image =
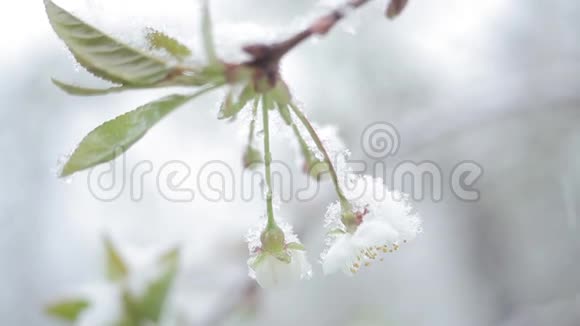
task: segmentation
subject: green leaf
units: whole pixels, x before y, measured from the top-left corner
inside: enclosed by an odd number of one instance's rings
[[[125,312],[117,322],[112,325],[115,326],[141,326],[140,322],[137,319],[137,317],[131,315],[126,313]]]
[[[81,299],[75,299],[63,301],[50,305],[46,307],[46,313],[51,316],[62,320],[71,322],[75,322],[79,316],[84,310],[90,306],[90,304],[88,301]]]
[[[176,270],[168,270],[162,277],[151,284],[142,298],[139,302],[139,306],[140,316],[146,319],[158,323],[160,318],[168,295],[176,273]]]
[[[118,281],[124,279],[128,274],[128,268],[109,237],[105,237],[104,241],[106,253],[106,262],[107,276],[109,280],[114,281]]]
[[[103,89],[87,88],[77,86],[68,84],[52,78],[53,85],[54,84],[62,90],[70,95],[83,96],[90,96],[103,95],[113,93],[121,92],[130,88],[123,86],[117,86]]]
[[[170,250],[161,256],[159,260],[160,263],[173,268],[177,268],[179,263],[180,252],[180,248],[175,248]]]
[[[282,80],[278,80],[275,87],[271,90],[272,98],[274,102],[279,106],[277,107],[287,107],[289,104],[291,100],[291,96],[290,91],[286,83]]]
[[[118,322],[113,326],[129,326],[152,325],[158,325],[170,290],[178,270],[180,252],[179,248],[175,248],[160,256],[158,262],[160,264],[161,272],[159,277],[150,283],[144,293],[140,296],[132,295],[126,288],[123,292],[122,297],[123,308],[122,315]]]
[[[274,103],[273,98],[271,93],[264,93],[262,97],[262,103],[263,109],[271,110],[274,109]]]
[[[250,267],[255,270],[259,264],[260,265],[263,262],[266,257],[267,257],[268,253],[264,252],[261,252],[256,256],[250,264]]]
[[[125,152],[135,143],[145,135],[147,131],[165,116],[197,95],[209,89],[205,89],[191,96],[179,95],[170,95],[142,106],[136,109],[104,123],[92,131],[83,139],[64,166],[60,176],[67,176],[79,171],[86,169],[111,160]]]
[[[281,261],[288,264],[291,262],[291,256],[284,250],[274,253],[272,253],[273,256],[280,261]]]
[[[237,105],[237,101],[234,101],[232,91],[231,89],[226,95],[226,96],[220,107],[220,109],[218,113],[218,119],[221,119],[219,120],[230,118],[234,116],[241,108]]]
[[[229,91],[221,107],[218,115],[218,119],[225,119],[233,117],[243,109],[249,101],[255,98],[256,94],[252,83],[248,83],[244,88],[237,98],[235,94],[234,94],[237,90],[234,88]]]
[[[160,320],[165,303],[178,270],[179,254],[179,250],[175,249],[162,257],[161,262],[162,264],[166,265],[162,274],[158,279],[151,283],[141,298],[138,302],[139,316],[145,319],[156,323],[157,324]]]
[[[142,325],[141,317],[139,311],[138,304],[133,296],[129,293],[127,289],[125,289],[122,294],[122,312],[121,316],[117,322],[112,325],[115,326],[138,326]]]
[[[146,31],[147,34],[146,37],[148,41],[151,48],[156,49],[162,49],[174,57],[179,60],[189,57],[192,53],[188,47],[181,43],[176,39],[167,35],[164,33],[151,28],[147,28]]]
[[[336,229],[333,229],[326,233],[329,235],[342,235],[347,233],[343,230],[338,228],[334,228]]]
[[[291,242],[286,245],[286,248],[292,250],[296,250],[305,251],[306,249],[302,244],[295,242]]]
[[[309,174],[313,178],[318,181],[320,181],[321,177],[327,173],[329,173],[329,167],[327,162],[317,159],[308,149],[308,154],[304,154],[305,158],[304,168],[304,172]]]
[[[202,34],[204,50],[205,50],[208,61],[213,64],[217,63],[219,61],[217,57],[213,36],[213,29],[210,11],[209,8],[208,0],[202,0]]]
[[[45,0],[46,11],[50,22],[57,35],[62,39],[79,63],[90,72],[97,76],[118,84],[141,85],[152,85],[166,80],[170,75],[175,73],[175,69],[159,58],[123,43],[109,36],[66,11],[49,0]]]

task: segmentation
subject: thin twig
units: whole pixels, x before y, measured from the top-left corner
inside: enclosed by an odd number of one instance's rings
[[[372,0],[351,0],[344,5],[331,11],[330,13],[323,16],[314,21],[311,25],[304,30],[292,36],[286,40],[273,45],[274,58],[279,59],[304,41],[314,35],[325,35],[341,20],[345,17],[347,11],[351,9],[356,9],[371,1]]]
[[[278,78],[278,69],[280,60],[290,51],[306,40],[315,35],[325,35],[344,17],[349,10],[357,9],[372,0],[351,0],[342,6],[333,10],[329,13],[316,19],[312,24],[303,30],[293,35],[287,39],[273,44],[253,44],[245,46],[243,50],[252,56],[252,59],[241,64],[261,71],[257,76],[261,77],[266,76],[273,86]]]

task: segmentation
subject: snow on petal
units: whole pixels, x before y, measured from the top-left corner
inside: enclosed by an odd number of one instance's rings
[[[332,273],[341,270],[348,274],[356,273],[363,264],[367,266],[381,255],[398,249],[401,243],[414,239],[421,230],[421,221],[408,202],[408,196],[396,191],[390,191],[384,184],[382,179],[369,176],[361,176],[350,175],[345,180],[345,192],[353,211],[361,220],[357,220],[355,230],[339,236],[330,235],[327,241],[328,247],[321,257],[325,274]],[[329,234],[337,230],[345,232],[347,228],[342,222],[342,210],[339,202],[335,202],[328,207],[325,218],[325,225],[329,230]]]
[[[294,282],[309,277],[311,268],[309,263],[307,261],[304,252],[296,250],[291,250],[291,259],[290,263],[283,262],[271,255],[267,255],[255,268],[255,278],[259,285],[264,288],[270,288],[282,284]]]
[[[255,278],[259,285],[264,288],[269,288],[275,286],[281,282],[285,282],[290,280],[291,276],[289,265],[291,265],[280,261],[271,255],[268,255],[254,268]]]
[[[352,239],[352,235],[347,234],[337,236],[337,237],[333,245],[323,254],[322,259],[323,274],[328,275],[340,271],[342,271],[347,274],[351,274],[355,272],[351,269],[353,264],[356,262],[358,251],[354,245]]]
[[[282,284],[310,278],[312,274],[312,268],[306,257],[305,250],[286,248],[279,253],[273,253],[262,250],[262,246],[260,236],[266,227],[266,221],[264,220],[255,227],[251,229],[246,237],[250,254],[248,261],[249,271],[249,276],[255,279],[262,288],[267,288]],[[284,233],[285,245],[292,243],[299,244],[301,243],[289,224],[278,221],[278,226]],[[279,254],[289,257],[289,261],[284,261],[275,256]]]
[[[380,247],[397,241],[399,234],[390,224],[382,221],[370,221],[366,223],[362,223],[352,237],[353,245],[360,250],[373,247]]]
[[[307,258],[305,251],[301,250],[290,250],[291,259],[294,264],[292,264],[293,270],[293,275],[300,275],[300,279],[310,279],[312,276],[312,267]]]

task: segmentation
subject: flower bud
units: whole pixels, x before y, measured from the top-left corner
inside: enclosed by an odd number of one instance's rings
[[[408,2],[408,0],[391,0],[387,7],[385,11],[385,16],[390,19],[394,19],[396,17],[401,14],[401,13],[405,8]]]
[[[286,243],[285,242],[285,236],[283,230],[276,226],[273,227],[267,227],[261,234],[260,238],[262,245],[262,250],[266,252],[273,253],[277,253],[282,252],[285,248]]]
[[[316,180],[320,181],[322,176],[329,172],[329,167],[327,163],[316,159],[313,155],[309,155],[305,160],[303,167],[303,171]]]
[[[347,232],[352,233],[355,231],[360,223],[358,222],[357,215],[352,210],[348,210],[348,211],[343,212],[341,216],[341,221],[344,225],[346,228]]]
[[[263,161],[262,155],[260,151],[251,146],[247,146],[245,153],[244,151],[243,160],[243,167],[246,169],[253,169],[259,166]]]

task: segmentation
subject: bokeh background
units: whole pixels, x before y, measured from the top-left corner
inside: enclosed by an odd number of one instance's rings
[[[401,17],[392,23],[383,18],[384,1],[374,1],[323,39],[305,43],[287,57],[282,67],[286,80],[310,117],[322,124],[334,125],[355,159],[373,162],[360,148],[362,130],[376,121],[390,121],[400,133],[401,150],[386,163],[390,166],[404,160],[437,162],[447,179],[454,165],[465,160],[477,161],[486,171],[476,185],[482,197],[478,202],[461,202],[446,187],[440,203],[427,199],[414,203],[424,219],[424,234],[398,252],[352,278],[341,275],[322,277],[320,265],[315,263],[313,280],[265,291],[253,287],[247,276],[244,234],[263,212],[262,200],[212,203],[198,196],[192,203],[167,202],[156,190],[155,173],[145,178],[143,201],[132,201],[128,189],[114,202],[102,202],[93,197],[87,187],[87,172],[66,181],[55,178],[59,156],[69,153],[85,134],[102,122],[168,92],[138,92],[104,97],[76,98],[65,95],[50,83],[50,77],[97,86],[103,84],[79,69],[49,26],[41,1],[24,0],[7,2],[0,14],[1,51],[0,58],[0,156],[0,323],[4,325],[59,325],[43,314],[43,306],[70,290],[102,278],[103,259],[102,236],[108,233],[119,243],[144,252],[178,243],[184,244],[187,269],[175,295],[175,305],[181,308],[183,325],[240,324],[259,325],[499,325],[503,326],[580,325],[580,241],[578,223],[580,184],[580,2],[573,0],[412,1]],[[240,125],[216,121],[219,93],[189,104],[161,122],[125,156],[129,166],[148,159],[157,171],[166,162],[177,159],[190,163],[193,173],[210,160],[226,161],[241,176],[240,157],[245,137]],[[73,0],[56,1],[93,24],[135,43],[145,26],[154,26],[196,46],[199,16],[195,0]],[[309,1],[213,0],[212,5],[221,52],[232,52],[244,40],[271,38],[290,32],[314,14],[323,12],[325,5]],[[292,221],[309,249],[309,257],[314,264],[323,246],[322,218],[327,204],[334,199],[331,187],[326,183],[315,201],[283,203],[280,214]],[[275,155],[290,162],[295,160],[283,137],[274,143]],[[305,179],[296,166],[295,182]]]

